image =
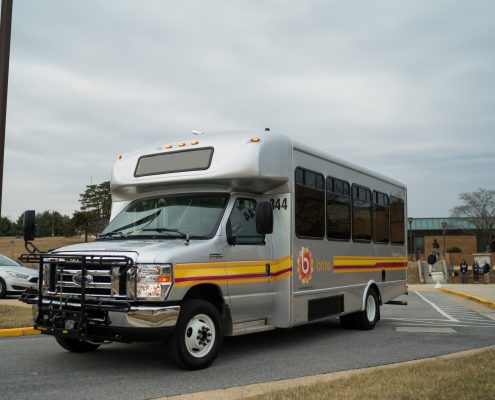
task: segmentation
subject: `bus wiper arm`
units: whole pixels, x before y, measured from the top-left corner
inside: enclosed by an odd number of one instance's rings
[[[97,236],[97,239],[115,237],[125,238],[128,236],[121,231],[113,231],[102,234],[101,234]]]
[[[190,238],[189,234],[178,230],[179,229],[167,228],[145,228],[141,230],[144,231],[153,231],[161,233],[165,233],[170,232],[177,233],[183,238],[186,240],[186,245],[188,245],[190,240]]]

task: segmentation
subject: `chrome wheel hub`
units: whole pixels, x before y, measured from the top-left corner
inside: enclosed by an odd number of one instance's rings
[[[191,319],[187,325],[185,332],[185,342],[188,353],[197,358],[203,357],[209,353],[212,348],[215,341],[215,334],[216,336],[215,326],[211,318],[204,314],[198,314]]]
[[[376,316],[376,304],[375,300],[373,296],[369,295],[367,299],[366,308],[367,317],[370,322],[372,322],[375,320]]]

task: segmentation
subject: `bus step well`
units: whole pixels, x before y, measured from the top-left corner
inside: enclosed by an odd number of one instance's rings
[[[233,324],[232,336],[237,336],[237,335],[253,333],[271,330],[275,329],[275,327],[267,324],[265,319],[259,319],[261,320],[256,320],[237,323]]]

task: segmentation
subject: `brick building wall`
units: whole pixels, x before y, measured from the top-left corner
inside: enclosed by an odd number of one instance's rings
[[[478,253],[477,248],[477,239],[475,235],[452,236],[446,235],[445,239],[446,245],[446,249],[443,248],[443,235],[438,235],[436,236],[424,236],[425,256],[426,258],[433,250],[433,242],[435,238],[440,245],[439,252],[440,258],[443,259],[444,250],[454,246],[459,247],[462,252],[460,253],[445,253],[448,264],[452,262],[457,266],[463,258],[470,266],[473,261],[472,253]]]

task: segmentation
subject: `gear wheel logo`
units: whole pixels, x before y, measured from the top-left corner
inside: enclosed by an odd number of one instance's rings
[[[298,268],[298,276],[300,281],[305,285],[309,283],[312,278],[313,270],[314,270],[313,265],[313,260],[311,252],[308,247],[302,247],[297,260]]]

